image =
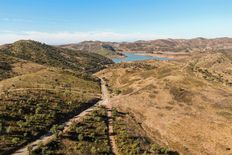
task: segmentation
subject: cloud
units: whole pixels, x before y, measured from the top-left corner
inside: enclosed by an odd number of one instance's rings
[[[15,33],[17,32],[7,31],[1,31],[0,34],[0,44],[12,43],[18,40],[25,39],[29,39],[38,41],[50,44],[58,44],[75,43],[88,40],[112,41],[128,41],[145,40],[149,40],[161,38],[167,38],[164,36],[159,36],[154,34],[134,33],[125,33],[105,32],[58,32],[54,33],[35,31],[26,31]]]
[[[27,23],[32,22],[34,22],[32,20],[20,18],[10,18],[4,17],[6,18],[0,18],[0,21],[7,22],[29,22]]]

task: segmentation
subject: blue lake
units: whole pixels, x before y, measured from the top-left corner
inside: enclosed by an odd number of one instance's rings
[[[112,60],[116,63],[127,62],[137,61],[144,60],[153,60],[151,59],[160,60],[171,60],[167,58],[154,57],[154,56],[143,55],[139,55],[139,53],[133,53],[127,52],[123,52],[123,54],[127,57],[121,58],[115,58]]]

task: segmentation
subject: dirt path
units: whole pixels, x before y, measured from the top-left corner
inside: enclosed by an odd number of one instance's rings
[[[109,131],[109,137],[112,150],[112,153],[115,155],[119,155],[118,150],[117,152],[117,147],[114,134],[113,129],[112,111],[112,105],[109,100],[110,96],[109,98],[109,95],[106,85],[105,81],[102,79],[101,78],[102,84],[102,88],[103,100],[102,105],[105,105],[106,106],[108,110],[107,112],[107,116],[109,120],[109,127],[108,125]]]
[[[93,106],[84,111],[71,119],[64,123],[63,124],[64,128],[62,132],[59,133],[59,134],[67,132],[67,131],[70,127],[72,123],[79,121],[85,116],[94,110],[97,106],[101,105],[105,105],[108,109],[108,111],[107,115],[109,119],[109,136],[113,154],[118,155],[117,149],[114,136],[113,134],[112,115],[112,106],[109,102],[109,96],[105,81],[102,79],[101,78],[102,100]],[[35,149],[39,144],[48,142],[49,141],[55,137],[55,136],[50,133],[47,134],[41,137],[35,141],[30,143],[24,147],[18,150],[14,153],[11,155],[27,155],[29,154],[28,147],[30,147],[33,149]]]
[[[37,144],[45,143],[49,141],[55,137],[55,136],[50,133],[47,133],[47,134],[41,137],[35,141],[30,143],[24,147],[18,150],[14,153],[11,155],[27,155],[29,154],[28,150],[28,147],[32,147],[30,148],[34,149],[39,145]],[[82,112],[76,116],[66,122],[62,124],[64,127],[63,131],[60,134],[63,132],[66,132],[70,127],[73,122],[80,121],[81,119],[82,118],[94,110],[96,106],[101,105],[99,104],[108,103],[106,102],[105,101],[106,98],[103,97],[103,100],[99,102],[93,106]],[[102,82],[102,86],[101,87],[103,88],[105,83],[103,82]],[[102,94],[103,92],[102,96],[105,96],[103,91]]]
[[[58,91],[56,90],[62,91],[71,90],[63,87],[57,87],[55,88],[21,88],[11,89],[1,92],[1,94],[0,95],[5,94],[11,92],[23,91],[34,90],[39,90],[54,91]],[[71,89],[72,92],[79,93],[80,91],[81,90]]]
[[[48,133],[37,140],[31,143],[30,143],[21,149],[18,150],[14,153],[11,155],[27,155],[29,154],[28,149],[28,147],[32,147],[30,148],[35,149],[39,144],[48,142],[49,141],[56,137],[53,134],[49,133]],[[78,115],[74,117],[61,125],[65,126],[64,127],[63,131],[58,134],[60,134],[67,131],[70,127],[72,123],[82,120],[80,119],[82,118],[94,110],[97,105],[97,104],[93,106],[86,110],[82,112]]]

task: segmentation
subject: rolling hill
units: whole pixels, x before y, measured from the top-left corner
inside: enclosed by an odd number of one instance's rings
[[[22,41],[18,41],[12,44],[4,45],[0,47],[0,131],[0,154],[8,154],[21,147],[34,139],[38,138],[42,135],[47,133],[54,125],[58,125],[96,103],[101,97],[100,80],[91,74],[113,63],[110,59],[94,53],[87,53],[59,48],[33,41]]]
[[[107,58],[97,54],[91,53],[86,53],[82,51],[75,51],[51,46],[37,42],[28,40],[22,40],[15,42],[15,43],[3,46],[0,50],[1,55],[3,54],[11,57],[15,57],[15,58],[34,62],[39,64],[46,65],[54,67],[58,67],[68,69],[70,69],[82,72],[95,72],[105,67],[103,66],[105,65],[114,63],[109,59]]]
[[[48,153],[59,154],[76,154],[110,154],[116,150],[121,154],[171,154],[175,155],[182,154],[230,154],[232,149],[231,132],[232,108],[231,104],[232,96],[232,63],[231,38],[212,39],[196,38],[197,39],[185,40],[175,39],[148,41],[140,41],[132,43],[118,43],[84,42],[79,45],[52,46],[29,40],[22,40],[11,44],[0,46],[0,154],[8,154],[51,131],[63,130],[61,123],[87,109],[102,98],[105,106],[100,106],[85,116],[77,122],[72,123],[66,132],[61,133],[51,140],[39,145],[36,149],[30,151],[36,154]],[[118,52],[125,51],[136,52],[143,51],[149,53],[167,53],[171,51],[175,53],[189,53],[188,57],[178,60],[168,60],[164,61],[152,60],[114,64],[108,57],[118,56]],[[107,97],[101,94],[100,79],[103,79],[104,87],[108,86]],[[115,140],[113,146],[110,136],[114,136]],[[108,49],[102,53],[102,49]]]
[[[232,106],[231,102],[232,100],[232,76],[231,71],[232,67],[231,52],[208,52],[198,54],[190,58],[180,61],[158,61],[154,60],[117,64],[102,71],[97,74],[106,80],[113,96],[110,101],[114,106],[122,112],[131,114],[135,119],[138,124],[140,124],[150,138],[166,145],[170,148],[177,151],[181,154],[231,154],[232,138],[231,140]]]
[[[228,50],[232,50],[232,39],[230,38],[220,38],[210,39],[200,38],[196,38],[194,39],[163,39],[147,41],[128,42],[118,43],[112,43],[112,46],[118,47],[120,50],[124,51],[145,52],[149,53],[162,52],[202,52],[209,51],[214,52]]]
[[[119,53],[116,48],[107,43],[102,42],[98,41],[86,41],[76,44],[71,44],[63,45],[59,46],[66,49],[78,50],[85,51],[88,53],[96,53],[109,58],[121,57],[124,55],[120,53]]]

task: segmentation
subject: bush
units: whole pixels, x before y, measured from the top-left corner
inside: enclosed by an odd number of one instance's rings
[[[58,137],[58,133],[59,129],[58,131],[59,126],[57,125],[53,125],[53,127],[49,130],[54,134],[55,134],[56,137]]]
[[[121,94],[122,91],[118,89],[116,89],[115,92],[116,96],[117,95]]]
[[[11,141],[13,144],[17,144],[20,140],[20,138],[16,137],[11,140]]]
[[[117,110],[114,108],[112,111],[112,116],[115,117],[117,116]]]
[[[158,149],[159,148],[156,144],[152,144],[150,149],[151,151],[151,152],[155,153]]]
[[[81,133],[83,131],[83,127],[79,126],[75,128],[77,129],[75,130],[77,134]]]
[[[159,153],[166,154],[169,152],[168,148],[164,147],[161,147],[159,151]]]
[[[81,141],[84,139],[84,136],[81,134],[78,135],[78,140]]]
[[[97,150],[95,147],[92,147],[90,151],[91,151],[92,154],[96,154]]]
[[[10,126],[8,127],[7,127],[6,131],[8,134],[12,132],[12,127]]]
[[[35,114],[40,114],[42,112],[42,108],[41,107],[37,107],[39,108],[36,108],[35,112],[37,113]]]

